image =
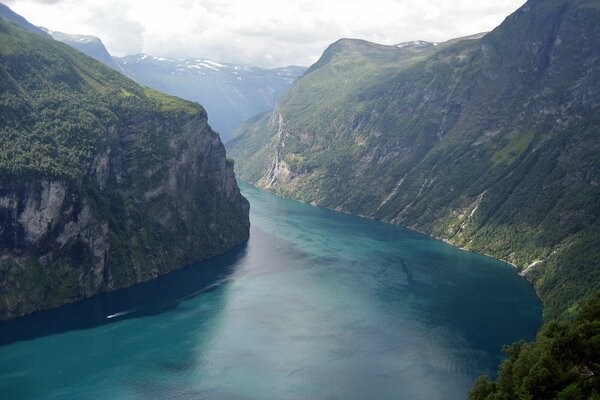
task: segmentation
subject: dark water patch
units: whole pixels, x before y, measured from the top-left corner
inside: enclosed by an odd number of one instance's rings
[[[242,245],[226,254],[201,263],[191,265],[135,286],[100,295],[54,309],[40,312],[13,320],[0,322],[0,346],[17,341],[26,340],[73,330],[88,329],[125,319],[159,314],[174,309],[181,301],[211,290],[215,290],[229,279],[237,262],[243,257],[246,251],[246,245]]]

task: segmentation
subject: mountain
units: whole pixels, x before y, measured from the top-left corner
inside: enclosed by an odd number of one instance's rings
[[[95,59],[100,62],[122,73],[122,71],[118,64],[113,59],[105,47],[100,38],[94,36],[71,34],[47,30],[47,33],[51,35],[54,39],[64,43]]]
[[[206,112],[200,105],[163,94],[141,86],[110,68],[45,35],[34,34],[0,17],[0,319],[12,318],[145,281],[185,265],[220,254],[246,241],[249,234],[249,205],[241,195],[233,173],[233,167],[218,136],[208,125]]]
[[[0,3],[0,16],[24,28],[33,33],[39,34],[43,36],[50,37],[69,45],[74,48],[116,70],[120,72],[120,67],[112,58],[99,38],[94,36],[70,34],[59,32],[49,30],[45,28],[36,26],[28,22],[25,18],[11,10],[8,6]]]
[[[207,109],[211,126],[219,132],[223,140],[229,138],[231,133],[245,120],[259,113],[272,109],[276,101],[306,69],[294,66],[272,69],[225,64],[203,59],[192,59],[180,60],[141,54],[114,59],[125,73],[140,84],[174,95],[203,104]]]
[[[391,47],[347,39],[335,42],[278,103],[274,110],[247,121],[228,144],[240,178],[283,196],[416,229],[469,250],[487,254],[513,263],[533,284],[544,303],[545,318],[565,316],[573,303],[600,288],[600,39],[600,4],[594,0],[530,0],[489,34],[437,44],[409,43]]]
[[[9,7],[1,3],[0,4],[0,16],[16,24],[33,33],[36,33],[45,36],[49,36],[49,34],[44,30],[28,22],[25,18],[11,10]]]
[[[14,22],[32,32],[51,37],[72,47],[114,69],[125,74],[140,84],[179,97],[202,104],[208,112],[210,125],[219,132],[223,140],[227,140],[235,129],[245,120],[259,113],[272,109],[276,101],[307,68],[294,66],[271,69],[219,63],[213,61],[200,59],[188,59],[182,60],[151,56],[143,54],[127,56],[120,58],[111,56],[100,39],[94,36],[73,34],[52,31],[32,25],[26,19],[10,10],[7,6],[0,4],[0,15]]]

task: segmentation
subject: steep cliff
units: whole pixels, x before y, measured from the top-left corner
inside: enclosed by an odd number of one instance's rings
[[[246,241],[249,233],[248,202],[241,196],[233,174],[233,167],[217,134],[208,126],[206,113],[201,106],[142,87],[107,67],[59,42],[27,31],[0,18],[0,319],[6,319],[49,308],[147,280],[185,265],[220,254]]]
[[[595,0],[531,0],[489,34],[433,45],[420,42],[385,47],[346,39],[333,44],[281,100],[273,113],[247,122],[228,145],[241,178],[282,195],[347,212],[407,226],[471,250],[492,255],[515,264],[531,279],[544,302],[546,317],[561,316],[573,302],[600,288],[600,118],[600,7]]]

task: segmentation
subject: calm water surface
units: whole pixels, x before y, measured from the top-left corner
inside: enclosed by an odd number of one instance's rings
[[[390,399],[464,399],[473,380],[482,373],[493,374],[502,357],[501,346],[522,338],[530,340],[541,321],[541,307],[529,284],[504,263],[459,250],[407,230],[282,199],[244,184],[242,190],[251,203],[251,238],[247,245],[219,258],[180,270],[153,282],[0,325],[0,400],[53,399]]]

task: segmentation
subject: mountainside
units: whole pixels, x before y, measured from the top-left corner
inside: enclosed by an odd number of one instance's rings
[[[544,303],[546,318],[563,316],[573,302],[600,288],[600,41],[600,3],[592,0],[531,0],[489,34],[435,45],[418,42],[389,47],[353,40],[341,40],[330,46],[321,57],[278,103],[272,113],[263,114],[245,123],[228,145],[241,178],[280,195],[413,228],[473,251],[489,254],[515,264],[531,280]]]
[[[101,40],[101,39],[95,36],[85,35],[71,34],[54,31],[47,31],[54,39],[64,43],[95,59],[100,62],[120,72],[123,72],[119,65],[114,61],[112,57],[108,52]]]
[[[7,6],[0,3],[0,16],[20,26],[33,33],[39,34],[46,37],[51,37],[68,45],[120,72],[120,68],[112,58],[102,42],[98,37],[86,35],[69,34],[60,32],[51,31],[47,29],[33,25],[23,17],[13,11]]]
[[[94,36],[63,33],[34,26],[21,16],[15,13],[7,6],[0,4],[0,15],[32,32],[51,37],[70,46],[112,68],[128,76],[140,84],[176,96],[202,104],[208,112],[210,125],[219,132],[223,140],[227,140],[235,129],[245,120],[259,113],[272,109],[276,101],[307,68],[295,66],[270,69],[218,63],[210,60],[194,59],[181,60],[150,56],[143,54],[121,57],[111,57],[100,38]]]
[[[69,47],[46,36],[31,33],[0,17],[0,319],[12,318],[144,281],[182,266],[222,253],[247,240],[249,232],[248,203],[241,195],[233,174],[233,167],[217,134],[208,127],[206,113],[201,106],[142,87],[122,75]]]
[[[276,101],[306,69],[294,66],[282,68],[270,69],[223,64],[208,60],[196,59],[178,60],[141,54],[115,59],[122,71],[137,82],[163,92],[201,103],[207,110],[211,126],[220,133],[223,140],[229,138],[232,132],[245,120],[259,113],[272,109]]]
[[[2,17],[9,21],[13,22],[27,30],[34,33],[49,37],[49,34],[41,28],[38,27],[28,22],[25,18],[11,10],[9,7],[1,3],[0,4],[0,17]]]

